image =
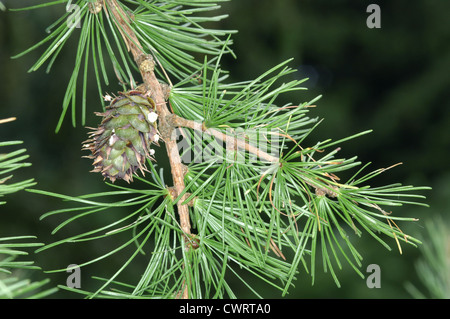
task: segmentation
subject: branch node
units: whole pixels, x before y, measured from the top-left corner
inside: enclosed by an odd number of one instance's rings
[[[337,187],[331,186],[330,186],[333,190],[326,188],[323,188],[314,186],[315,190],[315,194],[318,196],[324,196],[326,195],[330,197],[330,198],[334,198],[338,197],[338,193],[334,191],[335,189],[337,192]]]
[[[97,14],[101,11],[104,4],[104,0],[95,0],[97,1],[88,3],[88,7],[89,11],[93,14]]]
[[[167,187],[168,192],[169,190],[169,195],[173,201],[178,197],[178,193],[175,187]],[[186,204],[187,206],[192,207],[193,207],[197,198],[197,196],[194,197],[194,198],[187,203]],[[193,194],[191,193],[185,193],[182,198],[181,201],[185,200],[187,198]]]
[[[166,100],[166,102],[169,98],[171,90],[171,86],[166,83],[162,82],[159,82],[164,96],[164,100]]]
[[[142,54],[138,56],[137,61],[136,61],[139,67],[140,72],[145,73],[150,73],[154,71],[155,63],[153,57],[149,54]]]

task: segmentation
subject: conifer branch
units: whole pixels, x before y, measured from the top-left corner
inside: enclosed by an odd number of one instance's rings
[[[251,81],[226,83],[227,74],[220,67],[220,59],[231,40],[222,41],[218,38],[231,32],[204,28],[198,23],[219,20],[225,16],[203,17],[195,13],[216,9],[215,0],[184,1],[77,0],[80,10],[80,37],[75,65],[64,99],[58,130],[72,102],[72,121],[75,126],[76,85],[79,74],[83,73],[82,122],[84,126],[88,72],[91,56],[101,102],[112,101],[104,113],[96,113],[104,118],[92,136],[96,139],[84,148],[92,151],[95,170],[111,180],[133,181],[133,173],[149,171],[150,179],[134,175],[146,188],[108,184],[115,190],[76,196],[31,189],[27,191],[75,203],[75,207],[52,210],[43,215],[41,219],[60,214],[73,214],[54,228],[53,234],[79,218],[123,208],[127,213],[111,221],[109,217],[102,221],[103,225],[43,246],[37,252],[68,243],[95,241],[124,232],[132,232],[131,237],[118,247],[80,265],[80,268],[104,259],[134,245],[134,253],[95,293],[74,289],[69,290],[91,297],[214,298],[237,297],[225,278],[234,274],[257,296],[262,297],[239,272],[245,270],[286,294],[299,273],[299,266],[303,264],[314,280],[320,252],[325,272],[330,272],[339,287],[335,267],[341,268],[341,257],[361,276],[362,258],[345,230],[352,229],[358,237],[365,231],[387,248],[391,249],[381,236],[394,238],[401,252],[400,241],[414,245],[420,241],[405,234],[397,225],[397,221],[416,221],[412,218],[393,216],[387,207],[409,204],[426,205],[409,199],[425,197],[411,192],[429,188],[393,184],[377,187],[367,185],[368,181],[394,166],[365,173],[366,164],[348,179],[341,181],[339,173],[361,165],[355,158],[335,158],[338,144],[370,132],[366,131],[334,141],[329,139],[304,148],[305,139],[318,125],[317,120],[305,116],[315,99],[301,104],[278,106],[276,100],[280,94],[305,89],[299,85],[306,80],[292,80],[278,85],[280,79],[294,72],[285,60]],[[36,70],[49,60],[49,70],[63,45],[77,27],[65,22],[69,12],[47,29],[56,28],[45,39],[15,57],[21,56],[50,41],[49,47],[30,70]],[[153,246],[146,271],[140,274],[137,285],[122,284],[116,279],[147,245]],[[174,185],[168,186],[162,173],[151,161],[155,152],[150,146],[159,140],[164,140]],[[125,90],[115,98],[103,94],[102,81],[109,85],[104,51],[110,59],[114,72]],[[61,0],[33,6],[25,9],[39,8],[73,1]],[[187,52],[214,57],[201,63]],[[137,83],[132,72],[135,65],[142,78],[142,84]],[[178,143],[178,129],[182,134],[186,143]],[[172,85],[169,75],[180,82]],[[66,272],[65,267],[50,272]],[[108,285],[115,285],[114,290],[107,290]],[[159,82],[163,77],[169,85]]]
[[[171,135],[172,128],[166,119],[170,112],[167,107],[162,86],[156,77],[154,71],[154,62],[152,56],[145,53],[140,44],[139,40],[133,30],[129,25],[130,21],[127,15],[119,5],[116,0],[105,0],[108,6],[109,12],[113,14],[117,26],[122,32],[122,36],[134,59],[139,68],[145,86],[145,90],[147,94],[151,95],[156,104],[156,109],[159,116],[159,127],[161,132],[164,132],[162,136],[164,140],[171,168],[173,181],[177,196],[183,192],[185,187],[184,182],[184,177],[180,154],[178,153],[177,142]],[[180,218],[181,229],[186,236],[191,234],[191,227],[189,219],[189,210],[187,204],[183,204],[186,195],[183,195],[181,199],[177,202],[178,213]]]
[[[266,161],[271,163],[275,163],[279,161],[279,158],[271,155],[264,151],[248,143],[241,139],[234,137],[232,137],[220,131],[213,128],[206,128],[204,123],[198,123],[194,121],[186,119],[174,114],[171,117],[172,126],[177,127],[184,127],[203,132],[216,138],[224,142],[230,141],[233,146],[244,150],[257,156]]]
[[[113,14],[115,21],[130,52],[132,53],[134,60],[138,66],[144,83],[146,94],[150,95],[155,102],[158,115],[159,115],[159,129],[163,134],[163,138],[168,156],[175,190],[178,197],[185,189],[183,166],[177,145],[177,141],[173,138],[172,133],[173,128],[167,121],[168,116],[171,114],[166,104],[164,91],[161,84],[156,77],[154,71],[154,61],[151,55],[145,53],[140,44],[139,40],[132,29],[129,25],[130,21],[128,17],[116,0],[105,0],[108,6],[109,12]],[[188,205],[183,203],[185,201],[187,194],[185,194],[178,200],[177,205],[181,229],[184,235],[186,251],[190,249],[189,240],[191,229]],[[188,299],[188,287],[184,283],[181,295],[183,299]]]
[[[198,131],[213,136],[223,142],[230,143],[233,148],[238,148],[255,155],[261,159],[273,164],[280,162],[280,158],[272,155],[246,142],[245,140],[234,137],[213,128],[206,128],[204,123],[200,123],[186,119],[175,114],[169,116],[172,127],[183,127]],[[314,188],[317,195],[326,195],[333,198],[338,196],[336,192],[338,190],[338,186],[329,185],[326,180],[322,181],[324,183],[328,185],[323,187],[306,176],[303,176],[302,180],[308,185]],[[329,179],[333,181],[333,177],[326,175]]]

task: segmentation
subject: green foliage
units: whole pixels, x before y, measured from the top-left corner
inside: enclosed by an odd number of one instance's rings
[[[406,288],[411,295],[415,298],[421,299],[425,298],[440,299],[450,299],[450,237],[448,225],[444,219],[439,218],[432,221],[428,221],[426,225],[427,233],[423,240],[423,245],[419,247],[422,254],[421,259],[415,264],[417,273],[424,287],[419,289],[410,282],[406,283]]]
[[[29,254],[20,249],[41,246],[44,244],[30,242],[31,239],[36,239],[32,236],[16,236],[12,237],[0,237],[0,299],[4,299],[21,298],[25,297],[30,298],[41,298],[49,295],[57,290],[54,288],[42,291],[42,287],[48,283],[49,279],[33,282],[29,279],[22,279],[24,274],[16,274],[17,270],[35,270],[40,268],[34,265],[34,261],[22,261],[18,260],[21,256]],[[9,183],[12,177],[11,172],[24,167],[30,166],[30,163],[22,162],[29,157],[25,149],[21,149],[3,153],[9,146],[22,144],[22,141],[8,141],[4,142],[0,142],[1,151],[0,156],[0,196],[17,192],[25,188],[34,186],[36,182],[32,179],[19,182]],[[14,118],[10,118],[5,120],[0,120],[0,124],[14,120]],[[26,240],[26,242],[14,242],[18,240]],[[7,203],[3,200],[0,205]]]
[[[83,0],[73,1],[61,0],[59,1],[50,1],[30,7],[9,10],[16,11],[45,8],[50,6],[66,4],[65,8],[61,6],[65,13],[46,29],[48,36],[28,49],[12,57],[16,59],[48,43],[48,46],[28,72],[36,71],[47,63],[46,73],[50,71],[60,52],[75,32],[79,34],[78,47],[73,72],[68,84],[62,104],[62,113],[56,129],[58,132],[67,113],[71,112],[73,126],[76,125],[77,91],[81,82],[81,124],[85,125],[87,106],[86,94],[88,86],[88,72],[90,68],[95,72],[95,84],[98,89],[100,101],[103,105],[103,83],[107,86],[111,83],[106,69],[112,68],[117,79],[125,90],[126,86],[136,87],[138,82],[135,78],[137,68],[130,59],[127,49],[121,38],[121,30],[117,27],[112,16],[104,13],[103,9],[99,14],[89,8],[89,1]],[[199,54],[215,55],[221,52],[225,42],[217,38],[234,32],[203,28],[199,23],[209,23],[223,19],[225,15],[210,17],[203,16],[201,12],[214,10],[219,7],[213,3],[221,1],[173,1],[167,2],[136,0],[138,1],[127,1],[128,6],[126,11],[132,22],[131,26],[144,46],[143,50],[153,55],[174,78],[181,79],[188,78],[202,66],[194,57]]]
[[[342,269],[342,259],[351,265],[359,275],[362,257],[349,238],[349,230],[361,237],[364,230],[388,249],[392,249],[381,235],[396,238],[400,249],[400,241],[415,244],[417,240],[401,232],[394,221],[411,221],[415,219],[392,216],[381,207],[421,204],[407,200],[424,197],[413,193],[427,188],[395,184],[372,188],[366,183],[387,169],[379,169],[363,175],[366,164],[344,183],[323,178],[329,174],[337,174],[354,168],[360,164],[355,157],[350,159],[335,158],[337,148],[324,155],[326,151],[350,138],[359,136],[365,132],[337,141],[324,141],[309,148],[300,148],[301,141],[315,128],[315,121],[306,116],[310,102],[294,108],[280,108],[271,103],[277,95],[298,87],[299,81],[269,90],[266,84],[275,82],[287,73],[283,63],[254,81],[238,84],[224,84],[203,78],[203,83],[211,84],[207,89],[205,85],[192,86],[187,89],[175,87],[169,98],[176,113],[198,119],[208,116],[210,110],[224,108],[216,113],[225,117],[216,128],[246,125],[250,129],[266,124],[271,128],[282,122],[286,127],[280,127],[283,155],[279,162],[269,164],[264,161],[249,162],[249,157],[241,162],[227,154],[225,147],[207,161],[193,161],[188,166],[185,192],[189,194],[185,202],[194,201],[191,211],[191,220],[197,232],[192,241],[198,240],[198,249],[185,252],[179,241],[181,234],[174,206],[178,199],[172,201],[156,165],[150,162],[152,181],[138,178],[147,185],[144,189],[109,185],[120,190],[75,197],[35,190],[30,191],[82,204],[75,207],[48,212],[43,219],[59,213],[68,215],[67,219],[54,229],[54,234],[70,223],[95,213],[107,214],[116,207],[130,207],[129,215],[108,224],[45,246],[40,251],[57,245],[97,239],[128,231],[131,237],[115,249],[80,266],[104,259],[131,245],[135,245],[135,251],[126,262],[111,278],[102,278],[103,285],[94,293],[82,292],[90,297],[131,297],[173,298],[182,288],[183,282],[180,278],[189,278],[193,281],[188,295],[194,298],[231,297],[238,296],[226,281],[228,274],[234,274],[257,296],[262,297],[248,281],[240,276],[238,270],[245,269],[256,277],[279,289],[284,296],[298,275],[300,264],[315,278],[317,257],[321,252],[324,271],[329,271],[339,286],[335,268]],[[152,256],[139,283],[135,286],[114,280],[138,254],[149,250]],[[315,194],[311,188],[329,189],[337,193],[333,196]],[[124,195],[126,199],[102,202],[96,200],[101,197],[112,198]],[[240,101],[235,113],[225,112],[235,101]],[[206,110],[202,110],[201,101],[206,105],[218,103]],[[198,138],[195,131],[189,131],[192,140]],[[269,122],[265,116],[267,112],[273,113]],[[215,94],[222,91],[219,104]],[[114,292],[104,290],[110,283]],[[234,122],[245,116],[245,123]],[[201,139],[204,148],[209,140]],[[312,159],[317,153],[322,156],[316,160]],[[290,144],[288,137],[297,141]]]
[[[186,286],[190,298],[239,298],[229,279],[233,276],[258,297],[265,297],[241,271],[246,272],[276,288],[285,296],[303,270],[311,275],[313,283],[319,263],[340,286],[336,271],[346,262],[363,278],[360,270],[362,257],[354,244],[355,238],[367,233],[387,248],[391,249],[386,239],[393,239],[401,252],[401,242],[416,245],[420,241],[403,233],[396,223],[416,219],[392,215],[390,209],[407,204],[426,205],[417,200],[425,198],[419,193],[428,187],[404,186],[398,183],[381,186],[371,186],[377,176],[390,168],[365,172],[369,164],[361,165],[356,156],[348,159],[336,157],[341,143],[371,132],[366,131],[334,141],[329,139],[305,146],[321,122],[306,115],[320,97],[294,104],[278,105],[279,97],[283,94],[305,90],[301,85],[307,79],[286,81],[286,77],[295,71],[287,66],[290,61],[280,63],[252,80],[236,83],[227,83],[227,72],[221,69],[220,61],[223,54],[230,53],[230,31],[210,29],[200,26],[220,20],[225,16],[206,17],[202,14],[218,8],[213,1],[160,1],[128,0],[119,3],[127,16],[127,24],[139,39],[142,51],[153,55],[158,64],[158,76],[172,86],[168,100],[175,115],[200,123],[203,129],[182,128],[183,136],[189,147],[181,152],[183,158],[199,146],[202,151],[214,146],[210,156],[200,160],[194,155],[187,164],[184,191],[173,198],[158,164],[148,161],[149,173],[146,178],[134,177],[139,182],[127,187],[116,184],[107,184],[112,190],[78,196],[61,195],[54,192],[32,189],[28,191],[61,199],[68,207],[48,212],[41,217],[67,216],[52,232],[61,233],[73,222],[88,226],[85,231],[48,244],[37,250],[42,251],[61,245],[96,241],[114,236],[118,238],[116,247],[98,257],[82,263],[83,267],[131,249],[131,254],[109,278],[97,277],[99,288],[93,292],[63,287],[89,298],[177,298]],[[98,13],[90,7],[91,2],[80,0],[73,2],[80,7],[80,34],[74,68],[63,102],[63,109],[57,131],[70,107],[74,126],[76,110],[80,107],[76,97],[79,76],[82,71],[81,114],[84,125],[87,109],[88,72],[93,69],[100,99],[103,104],[103,83],[109,86],[108,68],[113,70],[123,89],[136,86],[139,81],[135,79],[138,69],[128,54],[123,32],[106,4]],[[43,40],[14,58],[19,57],[45,44],[51,43],[29,71],[35,71],[48,61],[48,72],[60,51],[77,28],[75,24],[68,24],[69,11],[48,28],[50,34]],[[223,134],[246,143],[254,137],[258,140],[270,137],[274,142],[266,158],[256,157],[254,153],[231,149],[215,140],[206,138],[206,134]],[[188,236],[189,248],[183,247],[183,233],[178,221],[176,205],[182,199],[188,206],[194,234]],[[134,284],[123,282],[118,278],[140,254],[149,255],[146,268]],[[33,9],[62,4],[70,5],[72,1],[54,1],[32,6]],[[111,221],[110,214],[118,208],[129,211],[126,215]],[[103,214],[104,225],[94,225],[88,221],[95,214]],[[63,267],[49,272],[61,272],[67,269]],[[204,63],[198,62],[205,54]]]
[[[22,144],[22,141],[7,141],[3,142],[0,142],[0,146],[2,153],[0,153],[0,198],[8,194],[13,193],[34,185],[33,179],[29,179],[24,181],[11,183],[5,183],[13,177],[10,173],[20,168],[30,166],[30,163],[24,163],[23,160],[27,159],[29,156],[25,154],[27,150],[21,149],[12,151],[5,153],[2,152],[6,148],[14,145],[18,145]],[[0,201],[0,205],[5,203],[4,201]]]
[[[32,236],[15,236],[13,237],[6,237],[0,238],[0,299],[7,299],[22,298],[37,299],[46,297],[54,293],[59,289],[53,288],[44,289],[44,286],[49,284],[50,279],[46,279],[38,281],[33,281],[29,279],[23,279],[24,276],[17,271],[20,270],[39,270],[42,268],[35,266],[33,261],[22,261],[18,260],[20,256],[29,254],[21,249],[42,246],[43,244],[30,242],[36,237]],[[26,240],[26,243],[18,242],[14,242],[18,240]]]

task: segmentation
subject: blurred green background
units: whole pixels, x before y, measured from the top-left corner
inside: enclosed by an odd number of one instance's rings
[[[374,180],[378,185],[395,183],[432,186],[433,190],[424,193],[431,208],[409,206],[393,211],[396,215],[420,218],[419,222],[398,225],[404,232],[416,236],[424,234],[424,221],[441,216],[449,224],[450,184],[450,170],[447,164],[450,150],[450,2],[445,0],[390,1],[310,0],[235,0],[222,5],[221,12],[229,14],[229,18],[219,23],[214,27],[240,31],[233,38],[237,60],[227,56],[223,61],[224,69],[230,70],[230,79],[238,81],[251,79],[284,60],[294,58],[290,65],[298,70],[292,77],[310,79],[306,84],[308,91],[283,96],[278,104],[305,102],[318,95],[323,95],[309,115],[325,119],[312,136],[314,140],[337,139],[371,128],[373,133],[342,145],[341,156],[349,157],[357,155],[363,163],[372,162],[372,169],[404,163]],[[71,195],[77,195],[104,190],[100,177],[90,173],[91,161],[82,158],[81,144],[86,138],[87,130],[80,126],[73,128],[67,118],[59,134],[53,133],[60,115],[62,98],[74,63],[75,36],[61,53],[50,74],[45,74],[45,67],[35,73],[26,73],[44,49],[37,50],[17,60],[9,59],[46,36],[45,29],[65,11],[62,5],[46,10],[42,9],[28,12],[0,12],[0,72],[2,80],[0,87],[0,118],[15,116],[17,121],[0,126],[1,140],[23,140],[33,166],[15,173],[15,180],[35,178],[40,189]],[[394,240],[390,241],[392,251],[388,251],[366,234],[355,244],[364,257],[362,272],[370,263],[381,266],[381,289],[371,289],[347,266],[337,273],[343,287],[337,288],[329,274],[319,271],[313,287],[309,275],[302,273],[288,298],[410,298],[403,285],[409,281],[421,288],[414,264],[421,256],[418,249],[403,244],[403,255],[399,255]],[[41,242],[49,243],[62,237],[49,235],[58,222],[58,218],[39,221],[39,216],[50,210],[65,207],[60,201],[24,192],[9,196],[7,205],[2,206],[0,218],[0,237],[18,235],[36,235]],[[117,245],[106,240],[100,244],[69,247],[36,255],[36,261],[46,269],[66,267],[69,263],[81,263]],[[86,277],[112,272],[120,266],[120,255],[82,270]],[[375,2],[381,7],[381,29],[371,29],[366,26],[367,6]],[[89,113],[100,110],[96,86],[88,89]],[[72,224],[63,236],[83,231],[85,225],[81,222]],[[280,294],[262,284],[263,297],[279,298]],[[128,272],[137,275],[145,269],[145,257]],[[64,285],[67,274],[52,275],[53,282]],[[6,6],[18,7],[31,1],[3,1]],[[95,126],[98,119],[90,115],[86,125]],[[109,85],[108,92],[120,90],[119,86]],[[89,281],[83,279],[84,287],[88,289]],[[241,297],[252,297],[242,290]]]

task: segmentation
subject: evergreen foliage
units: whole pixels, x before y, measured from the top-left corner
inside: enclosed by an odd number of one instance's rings
[[[44,1],[31,7],[11,10],[45,9],[50,6],[66,6],[65,14],[47,28],[48,36],[14,58],[44,47],[42,54],[29,71],[35,71],[44,66],[50,71],[58,55],[71,38],[79,35],[73,72],[62,100],[62,113],[56,128],[58,132],[69,113],[74,127],[77,123],[76,114],[81,113],[81,125],[86,125],[86,113],[105,111],[105,87],[119,91],[139,90],[154,100],[163,144],[154,153],[155,163],[148,157],[146,177],[135,175],[131,184],[105,182],[105,191],[78,196],[31,188],[27,191],[73,203],[65,208],[46,212],[41,219],[62,216],[66,218],[52,232],[61,233],[72,223],[82,223],[85,231],[40,247],[38,252],[59,246],[83,242],[94,242],[107,237],[117,237],[117,247],[78,266],[83,267],[131,249],[130,257],[109,277],[98,277],[99,287],[95,292],[59,286],[91,298],[239,298],[229,278],[236,277],[257,297],[264,297],[243,274],[242,270],[278,289],[284,297],[299,276],[309,273],[313,282],[319,266],[340,286],[337,271],[347,262],[361,278],[365,276],[360,271],[362,256],[353,242],[366,233],[388,249],[393,245],[401,252],[402,243],[416,245],[420,241],[404,233],[397,224],[416,220],[409,217],[395,216],[393,208],[407,204],[423,205],[421,191],[428,189],[395,183],[381,186],[371,186],[375,177],[396,166],[368,171],[370,164],[360,163],[356,158],[339,158],[339,147],[342,143],[370,132],[370,130],[337,140],[328,139],[308,145],[320,123],[320,119],[308,117],[321,97],[302,101],[303,80],[286,80],[295,71],[289,67],[290,60],[281,62],[254,79],[230,84],[227,71],[221,68],[221,57],[226,54],[234,55],[231,48],[233,30],[216,30],[213,23],[226,17],[208,15],[218,7],[219,0],[171,1],[141,0],[58,0]],[[148,263],[136,283],[122,282],[119,276],[142,254],[148,255]],[[299,102],[278,106],[278,97],[289,92],[297,92]],[[166,181],[159,162],[169,158],[172,181]],[[109,216],[116,208],[127,208],[128,214],[112,221]],[[87,101],[86,92],[92,86],[98,90],[99,101]],[[88,221],[93,214],[104,215],[104,225],[91,225]],[[108,69],[114,69],[115,80],[108,77]],[[48,272],[64,272],[66,264],[61,267]]]
[[[11,237],[0,237],[0,299],[25,298],[42,298],[55,292],[57,288],[43,289],[44,285],[48,284],[49,279],[34,282],[27,278],[23,278],[23,274],[17,273],[17,270],[23,270],[28,271],[41,269],[31,261],[21,261],[19,257],[29,254],[22,248],[28,248],[42,246],[43,244],[33,242],[35,236],[15,236]],[[25,149],[21,149],[12,151],[8,151],[8,147],[18,145],[22,143],[21,141],[5,141],[0,143],[0,147],[1,151],[0,156],[0,196],[3,197],[8,194],[14,193],[24,189],[35,185],[34,179],[30,179],[19,182],[10,183],[13,177],[10,173],[18,169],[25,167],[30,166],[30,163],[23,162],[28,156]],[[15,120],[15,118],[0,119],[0,125]],[[1,201],[0,205],[4,205],[6,201]]]

